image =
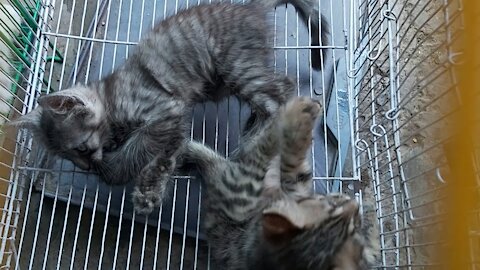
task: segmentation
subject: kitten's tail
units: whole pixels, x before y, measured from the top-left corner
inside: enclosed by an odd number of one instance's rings
[[[251,0],[253,3],[258,4],[270,9],[283,4],[290,4],[294,6],[300,15],[305,24],[308,24],[310,17],[311,39],[311,45],[314,46],[327,45],[329,32],[328,29],[328,24],[324,16],[320,14],[319,9],[318,0]],[[312,67],[316,70],[320,70],[322,65],[322,56],[324,60],[326,56],[326,49],[315,48],[311,50],[311,55]]]
[[[208,147],[200,143],[193,141],[188,141],[184,147],[182,153],[180,157],[183,166],[187,166],[191,164],[195,164],[199,171],[202,177],[213,177],[219,174],[217,172],[226,166],[227,160]]]

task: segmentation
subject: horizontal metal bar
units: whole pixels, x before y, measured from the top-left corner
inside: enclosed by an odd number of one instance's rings
[[[104,39],[92,38],[74,35],[65,34],[50,32],[45,32],[42,34],[57,37],[61,37],[76,40],[90,41],[95,42],[112,44],[133,46],[138,44],[138,42],[127,41],[115,40]],[[348,46],[339,46],[325,45],[320,46],[274,46],[273,48],[278,50],[301,49],[339,49],[346,50]]]

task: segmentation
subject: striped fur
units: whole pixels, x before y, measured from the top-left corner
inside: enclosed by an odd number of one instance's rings
[[[52,152],[70,160],[83,169],[95,169],[104,181],[113,184],[121,184],[134,180],[137,184],[132,198],[137,212],[148,214],[163,199],[166,184],[175,166],[175,158],[184,143],[187,119],[195,103],[207,100],[218,100],[228,95],[233,94],[248,102],[254,112],[249,125],[250,134],[255,134],[270,116],[283,104],[294,91],[294,84],[286,75],[275,74],[269,63],[273,53],[270,35],[272,30],[266,15],[273,6],[288,2],[299,8],[305,19],[309,16],[317,18],[315,0],[257,1],[246,5],[226,3],[205,4],[185,10],[161,22],[143,38],[125,64],[110,75],[103,79],[84,86],[80,85],[40,98],[38,108],[21,118],[16,123],[32,129],[37,138]],[[316,19],[312,19],[314,27],[319,27]]]
[[[277,269],[281,270],[310,269],[367,269],[369,249],[365,238],[359,233],[360,221],[357,202],[342,194],[316,195],[311,191],[312,183],[311,171],[306,160],[307,152],[310,148],[315,120],[321,110],[321,105],[308,98],[296,98],[286,104],[264,130],[243,146],[232,160],[227,160],[208,148],[196,142],[188,143],[184,155],[186,161],[197,164],[207,189],[205,196],[206,204],[205,226],[215,265],[219,269]]]

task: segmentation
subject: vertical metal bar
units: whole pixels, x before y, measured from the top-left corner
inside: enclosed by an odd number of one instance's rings
[[[81,223],[84,206],[86,193],[87,193],[87,185],[85,182],[84,189],[82,194],[82,198],[80,206],[79,217],[77,220],[77,225],[75,233],[74,242],[72,249],[71,262],[70,266],[70,270],[72,270],[74,265],[75,259],[76,249],[78,241],[78,237]]]
[[[336,53],[336,49],[332,49],[333,71],[333,91],[335,91],[335,103],[339,105],[338,88],[337,76]],[[332,41],[332,44],[335,44],[334,24],[333,7],[333,0],[330,0],[330,29]],[[342,155],[341,149],[342,143],[340,134],[340,130],[341,129],[337,128],[337,133],[336,136],[338,140],[337,145],[338,157],[341,157]],[[335,192],[342,192],[342,185],[340,181],[335,179],[333,188]],[[336,120],[337,127],[339,127],[340,127],[339,118],[340,120],[339,106],[335,106],[335,110]],[[338,167],[343,169],[342,159],[338,158]],[[343,173],[340,169],[338,177],[342,177]]]
[[[359,118],[359,94],[361,86],[360,82],[356,82],[362,80],[366,70],[362,67],[362,63],[366,60],[365,51],[366,45],[364,35],[364,30],[360,32],[358,38],[355,36],[358,28],[357,23],[361,23],[360,28],[365,30],[366,26],[362,23],[367,23],[366,19],[361,22],[359,22],[355,15],[358,7],[360,11],[358,17],[366,17],[368,5],[364,8],[362,4],[354,5],[358,1],[352,0],[353,4],[351,11],[352,16],[353,27],[350,29],[352,33],[352,37],[349,44],[354,46],[354,50],[350,51],[353,55],[351,61],[353,64],[351,68],[349,77],[353,80],[351,82],[352,92],[351,99],[353,99],[354,117],[355,121],[352,130],[354,130],[355,134],[354,142],[355,146],[352,150],[352,155],[356,155],[354,150],[359,150],[356,144],[360,143]],[[357,167],[357,175],[361,178],[361,158],[359,155],[356,161]],[[363,10],[366,12],[362,14],[363,16],[360,15]],[[357,40],[361,42],[357,43]]]
[[[77,54],[76,57],[74,68],[73,82],[71,83],[75,84],[78,70],[79,63],[81,52],[80,54],[82,44],[82,40],[78,40]],[[87,5],[88,1],[87,1],[84,2],[83,12],[80,29],[80,35],[83,35],[85,20],[87,8]]]
[[[115,37],[115,41],[118,41],[119,31],[121,19],[122,9],[123,0],[120,0],[118,11],[117,25]],[[116,55],[118,44],[115,43],[114,46],[112,62],[112,69],[115,69],[116,59]],[[104,56],[103,53],[102,56]]]
[[[169,1],[164,1],[163,19],[165,19],[167,16],[167,2]]]
[[[153,6],[152,19],[152,23],[151,28],[153,29],[155,26],[156,19],[156,15],[157,1],[153,1]]]
[[[167,261],[166,267],[167,269],[168,270],[170,269],[171,258],[172,250],[173,232],[174,224],[174,220],[176,205],[177,185],[178,179],[175,179],[174,188],[174,192],[172,202],[172,209],[170,225],[169,244],[168,248]]]
[[[86,66],[86,73],[84,83],[87,83],[90,75],[90,69],[93,53],[94,42],[90,46],[89,50],[89,54]],[[92,37],[95,38],[98,26],[98,22],[100,10],[100,1],[102,0],[97,0],[96,8],[95,12],[94,21],[94,25],[97,26],[97,27],[94,27],[93,30]],[[108,21],[109,13],[109,9],[107,12],[107,19]],[[105,35],[107,31],[107,28],[105,28]],[[101,74],[101,70],[100,68],[100,72]]]
[[[70,185],[68,196],[66,211],[64,225],[62,230],[62,234],[60,244],[59,250],[57,256],[57,265],[56,270],[60,269],[61,260],[63,253],[63,247],[65,239],[66,229],[68,224],[68,220],[70,207],[71,203],[70,205],[72,194],[72,185]],[[43,205],[43,202],[40,204]]]
[[[134,213],[132,215],[131,227],[129,241],[128,251],[127,256],[126,269],[128,270],[130,267],[131,254],[132,248],[133,237],[135,225],[135,219],[136,215],[135,214],[135,210]]]
[[[390,150],[386,150],[389,173],[390,177],[390,187],[392,190],[392,194],[393,206],[395,225],[395,245],[396,247],[400,247],[400,236],[398,214],[399,209],[398,211],[397,195],[397,191],[395,185],[395,178],[393,172],[393,168],[392,164],[393,160],[391,155]],[[383,129],[385,148],[389,149],[390,145],[389,147],[388,137],[387,133]],[[397,265],[401,264],[400,263],[400,251],[398,250],[396,251],[396,255]]]
[[[37,219],[36,223],[34,239],[33,239],[31,256],[29,262],[29,269],[32,269],[33,263],[35,256],[36,245],[38,237],[39,228],[41,219],[41,215],[43,208],[43,202],[45,189],[45,185],[43,185],[42,190],[40,201],[40,205],[39,207]]]
[[[347,92],[348,99],[346,103],[348,107],[347,108],[348,112],[346,113],[347,117],[351,117],[350,113],[351,111],[349,105],[350,104],[349,99],[352,97],[348,95],[348,77],[344,75],[349,73],[348,72],[348,38],[347,21],[346,23],[348,9],[347,9],[345,4],[345,0],[342,0],[342,10],[344,11],[342,15],[343,17],[343,35],[345,44],[344,55],[344,70],[340,70],[340,72],[343,76],[345,85],[344,85],[342,90]],[[343,139],[340,139],[338,144],[339,152],[338,158],[340,162],[339,163],[339,168],[340,176],[342,178],[345,164],[341,165],[344,161],[343,157],[341,153],[340,141]],[[352,140],[349,142],[343,142],[344,150],[342,151],[348,151],[348,144],[352,144]],[[339,128],[340,126],[340,113],[337,122]],[[343,183],[341,183],[340,188],[341,192],[343,192]],[[352,128],[353,127],[349,126],[350,132],[352,135]],[[345,161],[347,158],[347,153],[344,153]],[[338,104],[336,105],[337,111],[339,110]],[[340,132],[340,128],[336,129]],[[342,61],[341,57],[339,61]],[[344,88],[347,87],[347,89]]]
[[[157,226],[156,236],[155,247],[154,255],[153,260],[153,269],[157,269],[158,254],[159,246],[159,242],[161,230],[161,221],[162,215],[163,205],[164,204],[160,205],[158,217]]]
[[[22,229],[20,235],[20,240],[19,244],[17,257],[15,261],[15,270],[19,269],[20,260],[23,248],[24,242],[25,233],[28,221],[28,218],[24,220]],[[30,181],[30,187],[29,185],[28,195],[26,203],[24,214],[25,217],[29,217],[28,216],[30,212],[31,199],[33,186],[33,181]]]
[[[120,209],[120,213],[118,221],[117,237],[115,243],[115,249],[113,263],[112,269],[116,269],[116,265],[117,263],[119,246],[121,230],[122,228],[122,224],[124,211],[125,197],[126,192],[126,188],[124,186],[122,196]]]
[[[324,142],[325,156],[325,166],[326,172],[325,177],[329,177],[329,166],[328,162],[329,158],[328,147],[328,138],[326,121],[323,121],[323,129],[324,133],[323,135],[324,139],[323,144]],[[327,114],[327,110],[328,106],[327,104],[326,93],[325,72],[321,72],[322,84],[322,93],[323,113],[324,119]],[[312,55],[310,49],[309,53],[309,57],[310,65],[309,69],[310,73],[310,95],[313,96],[313,89],[312,82],[313,72],[311,59]],[[318,8],[319,12],[318,14],[319,28],[323,30],[326,26],[322,24],[321,12],[322,8],[322,1],[318,1]],[[324,53],[323,50],[320,54],[320,65],[322,71],[325,71],[324,58]],[[310,22],[308,26],[309,28],[309,45],[312,41],[311,36],[312,31]],[[319,37],[320,45],[324,46],[324,40],[322,40],[322,33],[319,32]],[[316,172],[315,168],[316,164],[315,160],[312,160],[313,164],[314,172]],[[334,45],[334,41],[332,36],[331,41],[332,45]],[[328,181],[327,184],[327,192],[331,189],[328,186]],[[315,153],[313,149],[313,157]]]
[[[183,270],[184,259],[185,251],[185,246],[187,231],[188,212],[189,208],[188,203],[189,205],[190,186],[190,179],[187,179],[186,195],[185,204],[185,213],[184,222],[183,235],[182,244],[181,257],[180,270]]]
[[[51,235],[53,227],[54,220],[55,218],[56,208],[58,196],[59,186],[61,186],[57,183],[56,187],[55,196],[54,200],[53,207],[50,220],[50,224],[47,237],[47,241],[43,263],[42,269],[46,269],[50,245]],[[32,251],[32,257],[34,257],[34,253]]]
[[[378,217],[379,216],[383,216],[382,198],[381,193],[381,186],[378,165],[378,158],[376,157],[377,149],[377,144],[376,139],[373,146],[374,152],[374,156],[375,156],[373,161],[374,181],[373,181],[375,193],[375,197],[377,204]],[[383,218],[379,218],[380,236],[381,246],[385,248],[385,244],[384,223]],[[383,265],[386,265],[386,257],[385,250],[382,249],[381,252]]]
[[[353,177],[360,179],[360,175],[359,169],[355,160],[355,143],[357,138],[354,133],[356,132],[354,121],[357,122],[355,110],[357,110],[355,102],[356,96],[354,88],[355,84],[355,78],[352,76],[353,72],[357,72],[355,68],[355,49],[358,46],[357,41],[357,19],[356,12],[357,8],[355,0],[351,0],[350,3],[349,15],[350,19],[349,24],[348,53],[346,54],[348,66],[347,74],[349,83],[348,82],[349,110],[350,117],[351,135],[351,153],[352,167]]]
[[[285,12],[284,17],[285,15],[284,30],[284,46],[287,47],[288,47],[288,9],[286,4],[285,6]],[[288,50],[284,50],[284,54],[285,66],[284,65],[285,71],[285,75],[287,75],[288,69]]]
[[[198,257],[199,245],[199,238],[200,220],[201,211],[202,193],[202,185],[200,185],[199,188],[199,195],[197,213],[197,224],[196,229],[195,246],[194,265],[194,270],[198,269],[197,268]]]
[[[296,56],[296,78],[297,92],[297,96],[300,96],[300,78],[299,80],[300,74],[300,68],[299,53],[299,49],[295,50]],[[298,11],[296,11],[295,24],[296,27],[295,38],[296,45],[298,48],[299,44],[299,18]]]
[[[147,215],[145,220],[144,227],[144,231],[142,239],[142,247],[140,260],[140,264],[139,269],[144,269],[145,250],[146,246],[146,241],[148,225],[148,218],[149,216]]]
[[[72,8],[70,16],[69,23],[68,32],[67,30],[68,35],[71,35],[73,19],[73,15],[75,14],[76,0],[73,0],[72,4]],[[66,65],[67,61],[63,61],[62,66],[59,83],[59,88],[62,88],[63,84],[64,77]],[[68,57],[68,51],[70,43],[70,39],[68,39],[66,40],[64,58],[67,59]],[[59,20],[60,22],[60,17]]]
[[[110,19],[110,15],[111,5],[112,1],[108,1],[108,3],[106,19],[104,34],[104,40],[106,40],[109,27]],[[101,79],[103,74],[103,67],[105,59],[104,58],[105,53],[106,43],[102,43],[101,57],[100,61],[99,74],[98,79]]]
[[[98,264],[98,269],[100,270],[102,267],[103,258],[105,247],[105,243],[107,228],[109,219],[109,215],[111,203],[111,199],[112,191],[110,186],[109,191],[109,193],[107,203],[107,211],[105,215],[105,220],[102,237],[102,241],[100,254]]]
[[[134,0],[130,0],[129,11],[127,27],[127,34],[126,41],[129,42],[130,40],[130,36],[132,20],[131,21],[132,17],[133,1]],[[126,46],[126,59],[128,58],[129,54],[129,46]],[[142,31],[138,31],[140,32]],[[140,33],[139,34],[140,37]]]
[[[277,8],[275,8],[274,11],[274,21],[273,42],[273,46],[276,47],[277,43]],[[277,69],[277,61],[276,52],[274,52],[274,70],[276,73]]]
[[[211,264],[211,249],[209,245],[208,250],[208,252],[207,259],[208,257],[207,262],[207,270],[210,270]]]
[[[140,22],[138,34],[138,40],[142,39],[141,38],[141,36],[143,32],[143,24],[145,9],[145,0],[142,0],[141,11]],[[156,2],[155,0],[154,2]],[[153,20],[154,22],[154,19]]]
[[[98,182],[96,188],[94,201],[93,205],[92,214],[90,225],[89,234],[87,242],[86,252],[85,257],[84,270],[87,270],[88,268],[88,264],[90,257],[90,250],[92,237],[93,233],[93,229],[95,221],[97,204],[98,200],[99,188]]]

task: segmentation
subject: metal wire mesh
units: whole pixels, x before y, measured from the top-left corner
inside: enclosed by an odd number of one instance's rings
[[[439,265],[433,260],[436,247],[444,245],[442,235],[445,212],[444,200],[449,179],[449,170],[445,156],[449,143],[453,135],[449,126],[461,102],[458,93],[458,75],[455,68],[462,60],[462,52],[458,51],[463,25],[461,0],[432,1],[359,1],[357,7],[361,11],[356,29],[361,33],[356,41],[355,61],[352,73],[354,86],[355,136],[357,168],[361,174],[373,180],[372,185],[377,214],[381,247],[381,266],[386,267],[418,268]]]
[[[25,130],[12,134],[12,142],[17,144],[11,150],[17,159],[7,162],[10,175],[4,179],[8,187],[7,197],[12,199],[4,208],[2,247],[7,250],[2,263],[9,267],[34,269],[97,268],[151,268],[155,269],[184,268],[210,268],[208,249],[201,230],[201,187],[195,179],[187,175],[174,176],[170,196],[156,212],[147,218],[135,215],[130,200],[131,185],[112,187],[98,181],[95,174],[78,170],[70,162],[46,155]],[[24,114],[35,107],[35,99],[38,95],[66,88],[75,83],[99,79],[123,63],[143,34],[153,27],[154,23],[185,8],[210,1],[139,1],[129,0],[67,1],[39,0],[36,4],[36,42],[29,52],[32,56],[31,76],[25,80],[27,97],[19,99],[24,103],[17,114]],[[359,192],[358,179],[353,168],[352,135],[347,86],[347,26],[350,21],[348,3],[330,0],[321,2],[318,7],[330,22],[331,39],[328,45],[322,43],[322,48],[329,49],[326,58],[322,60],[323,72],[312,71],[310,60],[309,31],[300,20],[292,6],[278,7],[271,17],[275,32],[274,40],[275,54],[274,64],[276,72],[288,74],[298,83],[298,94],[319,98],[326,105],[324,109],[325,119],[316,131],[311,155],[314,168],[315,188],[317,192],[348,189],[352,193]],[[209,103],[197,105],[192,116],[192,139],[202,141],[227,156],[237,147],[239,132],[249,113],[248,108],[236,99],[231,98],[217,104]]]
[[[329,22],[331,36],[329,44],[321,44],[328,52],[321,73],[310,69],[308,32],[291,6],[278,7],[271,18],[274,26],[275,70],[291,77],[298,83],[298,94],[319,98],[324,105],[324,117],[316,131],[311,154],[316,192],[340,191],[355,194],[362,203],[362,209],[381,245],[379,266],[385,268],[416,268],[437,265],[432,259],[433,249],[442,243],[433,236],[442,232],[442,221],[445,217],[442,205],[449,173],[444,155],[451,135],[446,128],[459,103],[455,66],[462,62],[462,54],[455,49],[462,32],[462,0],[427,1],[413,0],[320,0],[319,8]],[[14,131],[2,126],[6,121],[34,109],[37,95],[66,88],[75,83],[99,79],[123,63],[134,45],[156,22],[185,8],[210,1],[204,0],[167,1],[103,0],[8,0],[0,3],[2,53],[0,90],[1,128],[0,193],[4,202],[0,230],[2,266],[15,269],[132,268],[139,269],[210,268],[209,253],[201,228],[201,185],[189,175],[175,175],[169,199],[149,218],[136,215],[130,202],[130,186],[111,187],[99,182],[94,174],[77,169],[70,162],[46,155],[26,131]],[[217,104],[209,103],[197,105],[192,116],[192,138],[203,142],[226,156],[237,147],[239,132],[249,110],[238,100],[231,98]],[[7,4],[21,16],[5,16]]]
[[[30,145],[21,142],[23,134],[17,134],[12,130],[4,125],[10,118],[26,113],[29,105],[34,102],[31,90],[33,78],[37,76],[37,61],[36,57],[39,51],[48,49],[49,44],[40,42],[40,32],[39,23],[42,17],[39,12],[39,6],[36,2],[27,0],[0,2],[0,113],[0,175],[1,197],[0,201],[2,208],[0,234],[1,241],[0,246],[0,252],[2,259],[2,265],[10,265],[15,256],[16,248],[15,240],[16,232],[19,223],[21,203],[23,199],[22,190],[25,184],[20,180],[20,175],[15,169],[14,163],[29,153]]]

